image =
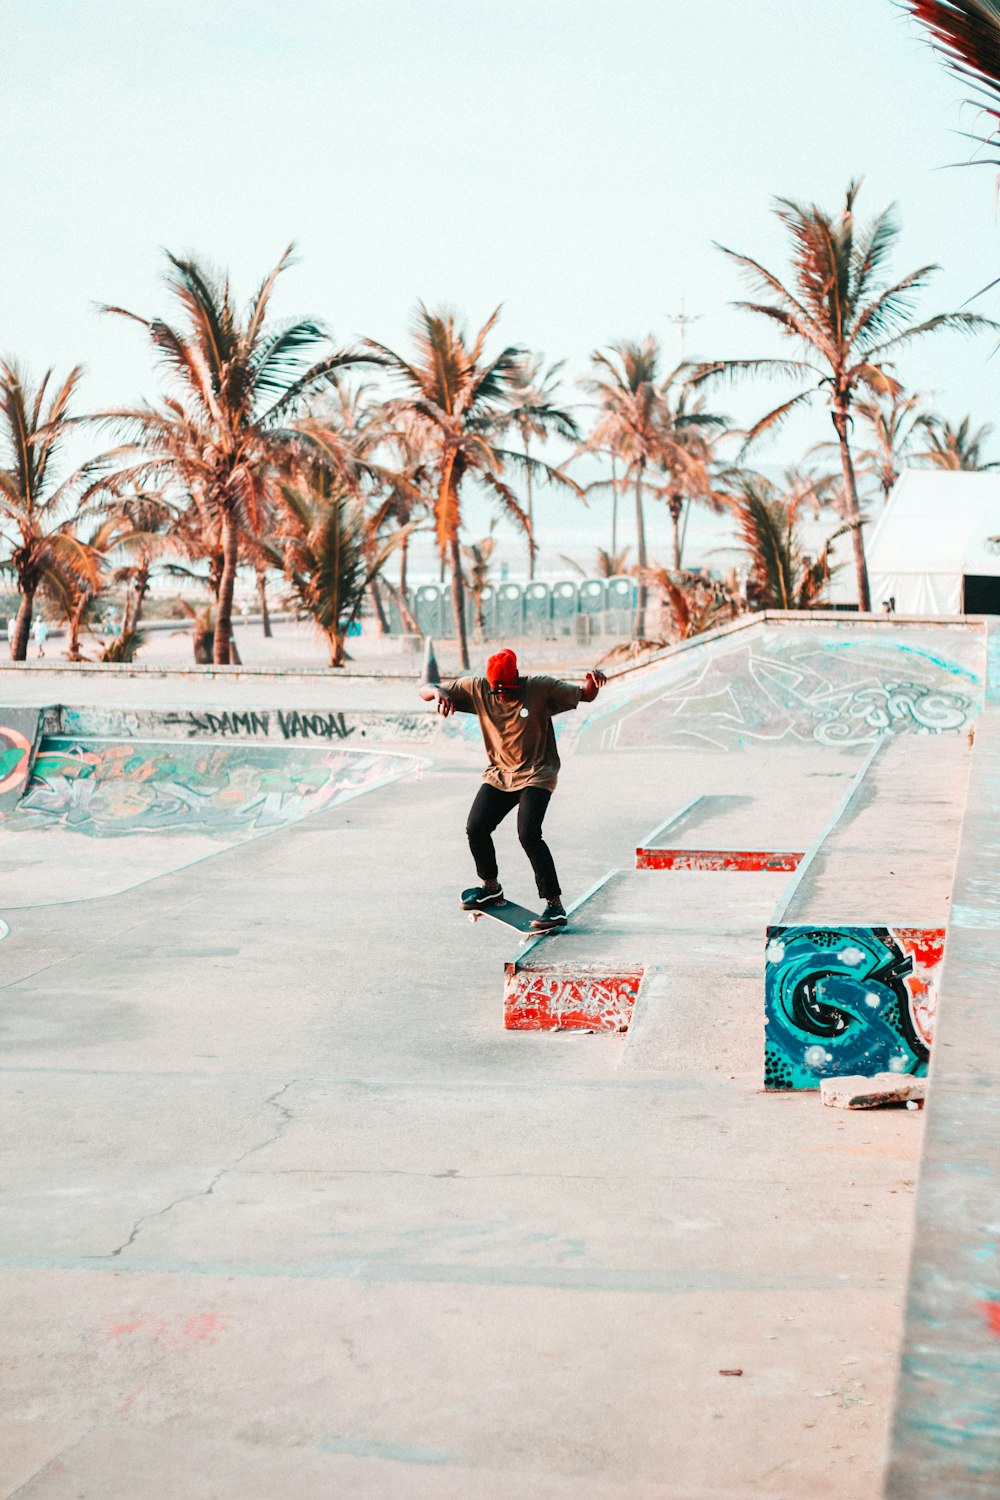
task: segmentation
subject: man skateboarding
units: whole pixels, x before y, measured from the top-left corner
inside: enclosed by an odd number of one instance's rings
[[[436,704],[437,712],[445,717],[454,712],[477,714],[489,762],[468,817],[467,835],[481,885],[463,894],[462,906],[469,911],[504,901],[492,835],[498,824],[517,806],[518,838],[532,865],[539,896],[546,908],[531,926],[546,931],[567,923],[553,857],[542,836],[542,824],[557,780],[560,764],[552,722],[553,716],[595,700],[607,677],[599,670],[588,671],[584,687],[546,676],[520,676],[514,651],[504,649],[488,658],[485,677],[466,676],[421,686],[421,697]]]

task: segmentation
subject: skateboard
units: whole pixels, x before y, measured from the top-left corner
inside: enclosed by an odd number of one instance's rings
[[[539,914],[509,900],[505,899],[490,905],[469,909],[466,913],[469,920],[474,923],[482,917],[489,917],[522,934],[521,943],[539,937],[553,935],[566,929],[561,927],[540,929],[531,927],[532,922],[538,919]],[[472,893],[463,891],[463,900]]]

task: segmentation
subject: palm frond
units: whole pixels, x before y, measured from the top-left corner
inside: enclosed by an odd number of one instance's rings
[[[936,48],[944,57],[951,70],[963,80],[971,81],[985,100],[986,111],[1000,124],[1000,7],[995,0],[899,0],[930,31]]]

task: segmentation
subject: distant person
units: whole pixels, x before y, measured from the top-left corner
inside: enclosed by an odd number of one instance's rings
[[[6,632],[9,647],[12,651],[17,622],[16,616],[12,614],[8,616],[6,627]]]
[[[39,614],[35,619],[32,629],[32,633],[38,649],[38,658],[44,658],[45,654],[44,648],[48,637],[48,626],[46,620]]]
[[[456,711],[477,715],[489,762],[467,820],[467,835],[481,886],[463,893],[461,904],[465,910],[487,906],[504,900],[492,835],[499,824],[516,806],[518,838],[531,863],[539,896],[546,906],[532,925],[542,931],[565,925],[567,920],[554,861],[542,834],[542,825],[557,780],[560,764],[552,721],[554,715],[576,708],[580,702],[593,702],[607,679],[599,670],[588,671],[584,687],[546,676],[520,676],[514,651],[502,649],[487,660],[485,677],[466,676],[420,686],[421,698],[436,702],[437,712],[445,717]]]
[[[896,602],[894,596],[890,596],[888,599],[883,601],[883,610],[886,615],[896,614]]]

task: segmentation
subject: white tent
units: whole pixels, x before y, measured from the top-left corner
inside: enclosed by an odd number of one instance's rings
[[[876,523],[868,530],[866,547],[873,610],[880,610],[884,601],[893,596],[899,613],[938,615],[1000,611],[1000,544],[992,548],[988,538],[1000,536],[1000,473],[908,469],[902,473]]]

